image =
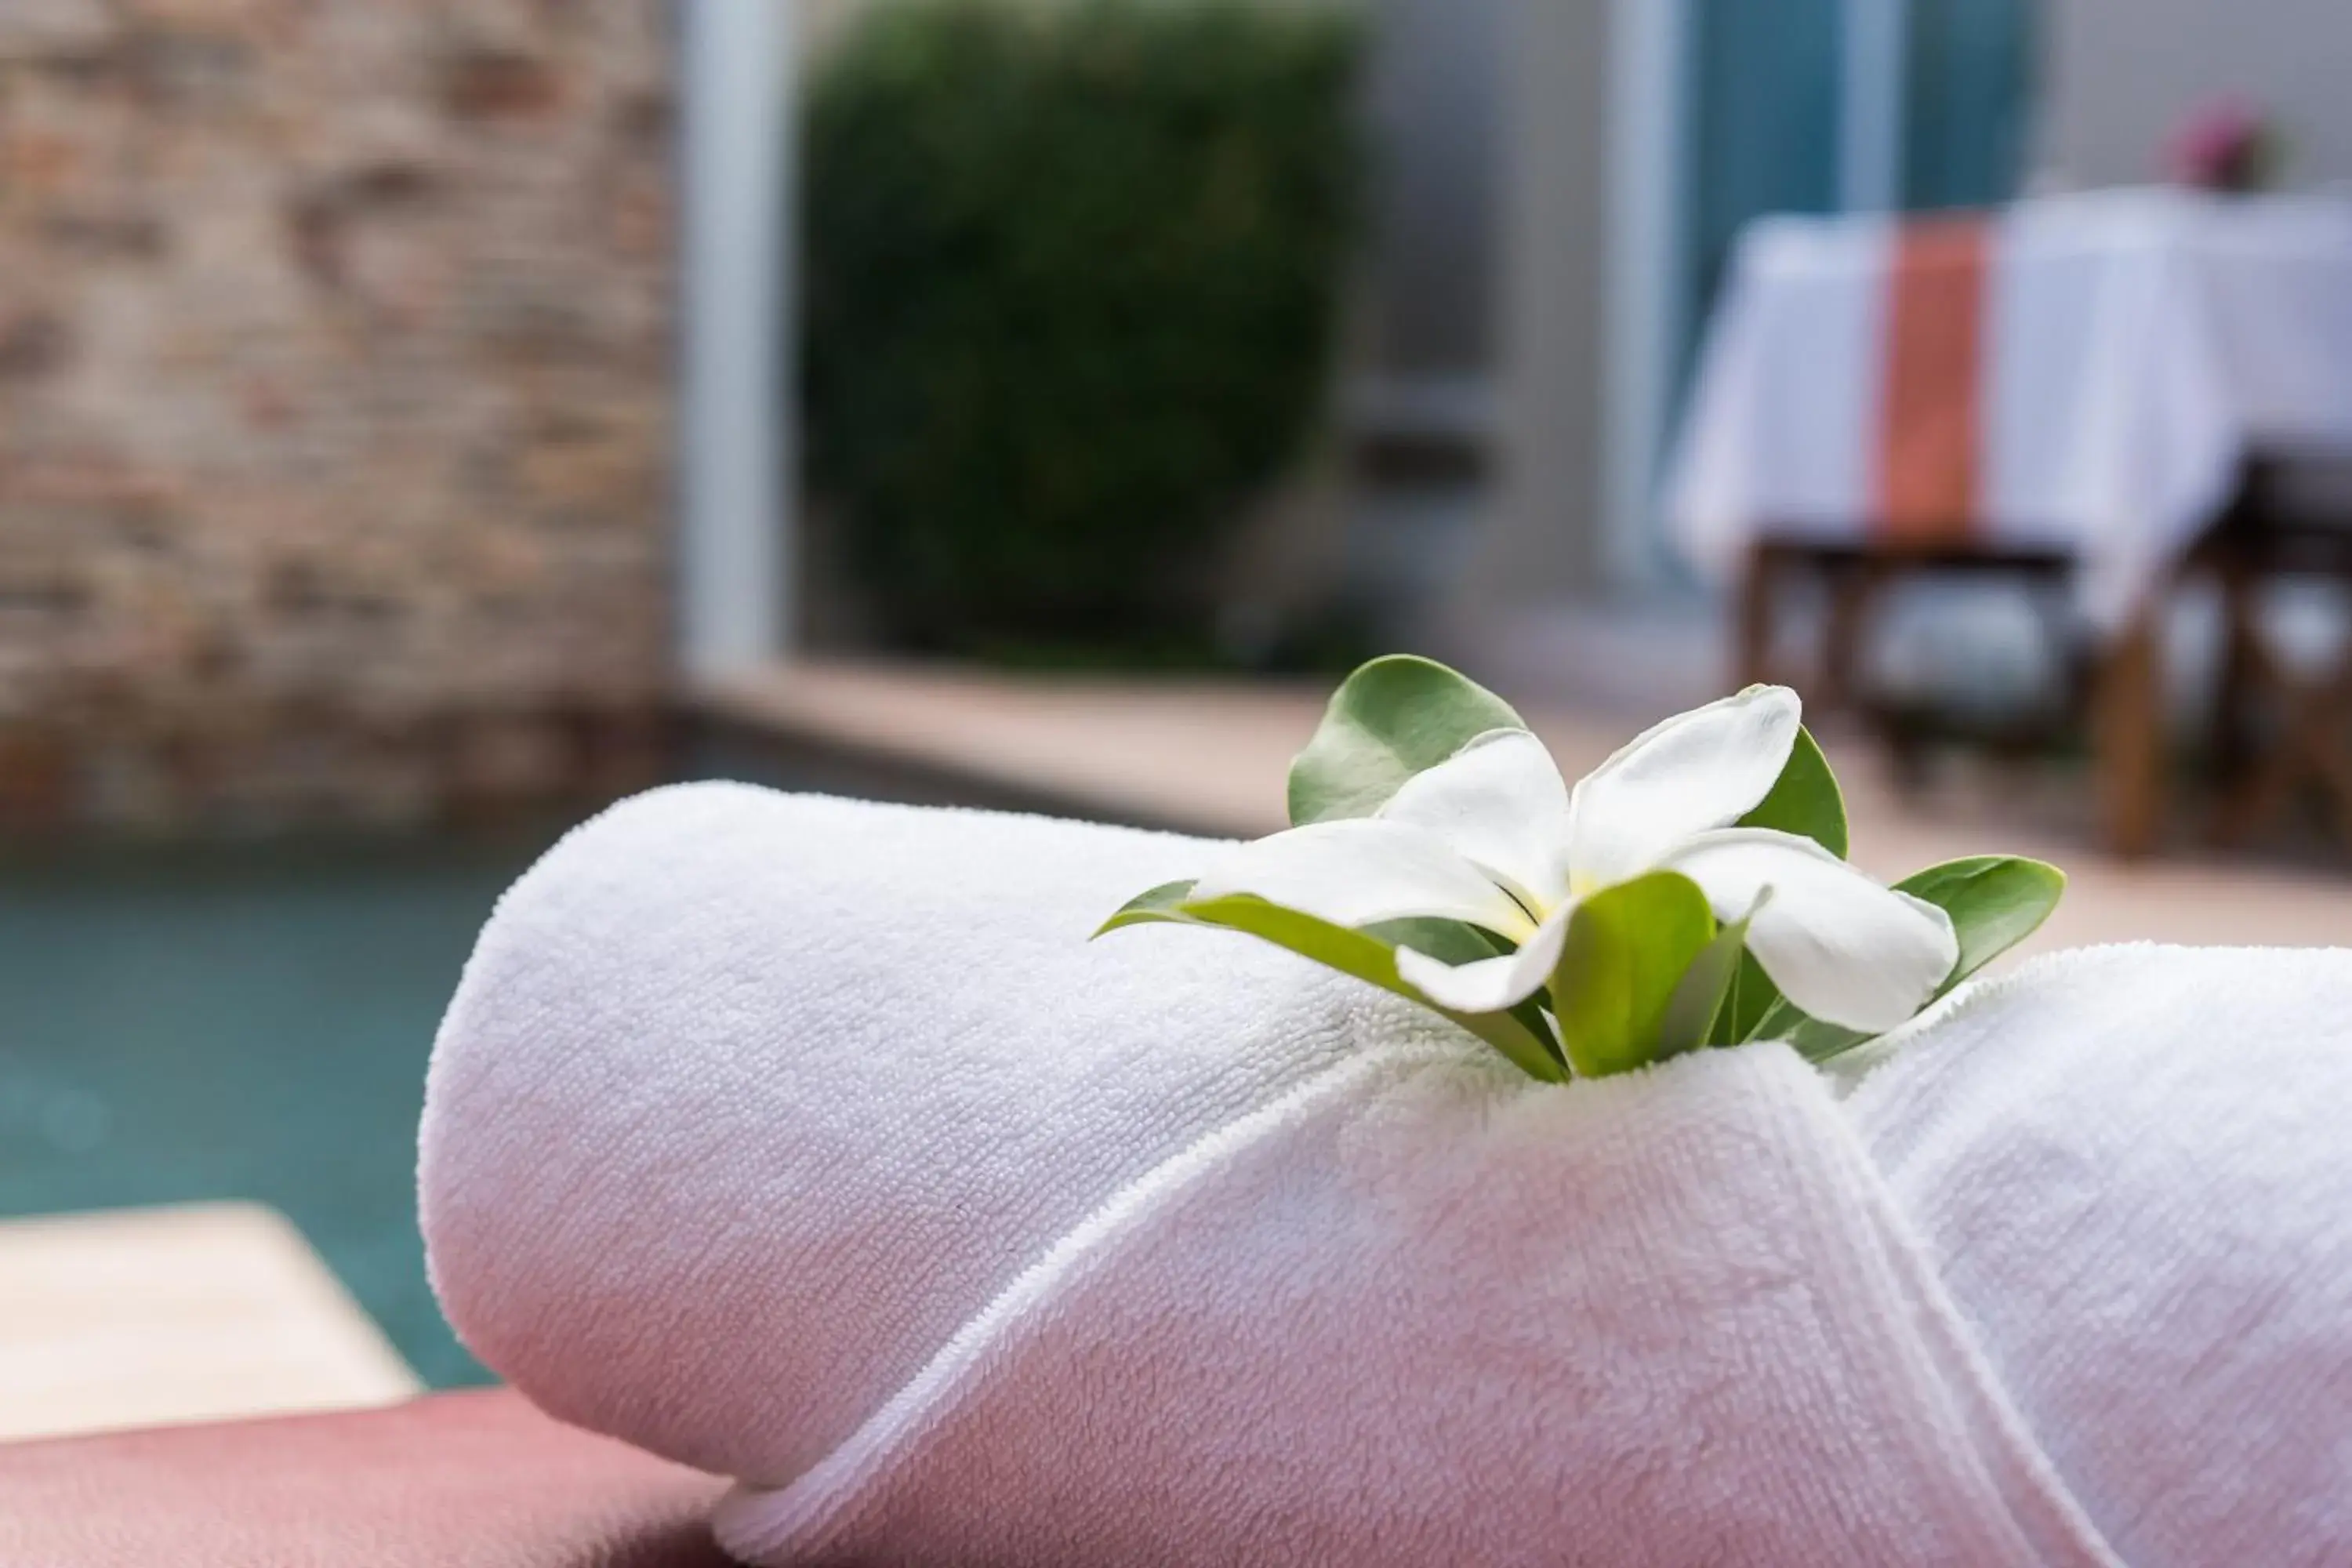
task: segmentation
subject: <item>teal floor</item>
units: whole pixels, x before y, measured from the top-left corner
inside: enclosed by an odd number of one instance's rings
[[[475,934],[500,889],[553,837],[552,825],[534,831],[366,842],[89,847],[11,857],[0,866],[0,1214],[28,1214],[236,1196],[274,1205],[296,1223],[428,1383],[446,1387],[485,1376],[444,1325],[425,1281],[413,1193],[415,1125],[433,1031]]]
[[[415,1136],[431,1039],[474,939],[498,896],[570,823],[560,818],[491,831],[192,844],[95,843],[41,848],[0,846],[0,1215],[240,1197],[272,1205],[292,1219],[428,1384],[452,1387],[488,1378],[444,1323],[425,1280],[415,1204]],[[879,798],[943,800],[937,788],[719,736],[700,736],[680,760],[680,777],[725,777]]]

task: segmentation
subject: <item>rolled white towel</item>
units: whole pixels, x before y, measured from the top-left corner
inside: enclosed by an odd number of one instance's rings
[[[1133,892],[1200,869],[1201,841],[1023,817],[921,810],[698,784],[629,801],[572,836],[509,892],[483,936],[436,1044],[422,1136],[421,1205],[436,1289],[467,1343],[551,1413],[740,1480],[717,1522],[729,1549],[754,1563],[2319,1563],[2352,1562],[2352,962],[2346,954],[2116,950],[2052,960],[1948,999],[1851,1100],[1779,1045],[1702,1053],[1627,1078],[1545,1087],[1411,1005],[1235,934],[1159,927],[1085,939]]]

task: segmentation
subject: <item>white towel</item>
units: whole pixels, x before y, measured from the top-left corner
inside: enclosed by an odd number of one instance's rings
[[[2047,963],[1949,999],[1851,1100],[1778,1045],[1706,1053],[1625,1079],[1543,1087],[1413,1007],[1236,934],[1160,927],[1084,939],[1127,896],[1203,865],[1203,842],[1031,818],[908,809],[700,784],[630,801],[569,837],[507,896],[482,939],[436,1044],[422,1138],[421,1202],[436,1289],[467,1344],[552,1414],[740,1480],[717,1520],[722,1542],[753,1563],[2308,1563],[2352,1562],[2352,963],[2344,956],[2122,950]]]
[[[2133,1564],[2352,1564],[2352,954],[2342,951],[2189,949],[2142,945],[2062,953],[1948,999],[1848,1102],[1875,1165],[2012,1401],[2122,1560]]]

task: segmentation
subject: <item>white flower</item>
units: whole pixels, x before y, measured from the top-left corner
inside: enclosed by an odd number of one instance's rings
[[[1407,782],[1373,816],[1311,824],[1235,847],[1194,885],[1192,900],[1250,894],[1351,928],[1414,916],[1465,921],[1519,944],[1516,952],[1454,967],[1402,946],[1395,954],[1400,976],[1437,1005],[1463,1013],[1500,1012],[1528,998],[1549,981],[1578,900],[1652,870],[1675,870],[1698,885],[1721,921],[1750,915],[1748,947],[1793,1005],[1823,1021],[1876,1034],[1910,1018],[1954,968],[1958,945],[1949,918],[1937,907],[1879,884],[1806,837],[1732,825],[1763,800],[1786,765],[1800,729],[1800,700],[1786,687],[1759,687],[1667,721],[1636,738],[1570,791],[1544,746],[1526,731],[1493,730]]]

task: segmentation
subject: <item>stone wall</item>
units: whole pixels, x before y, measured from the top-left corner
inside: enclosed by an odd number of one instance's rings
[[[0,0],[0,822],[16,828],[77,819],[163,824],[420,816],[472,802],[635,782],[665,670],[671,278],[670,45],[664,0]]]

